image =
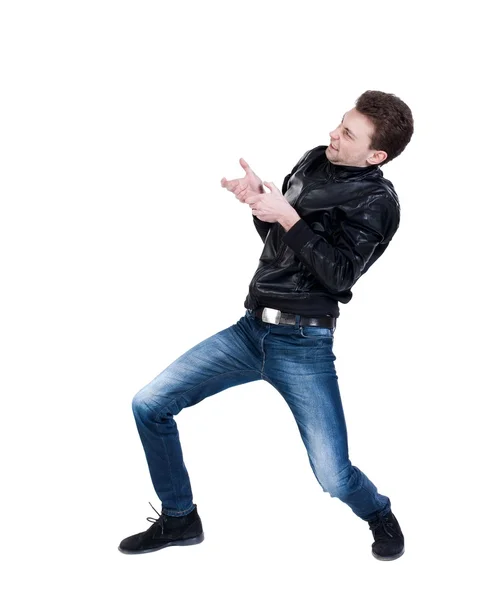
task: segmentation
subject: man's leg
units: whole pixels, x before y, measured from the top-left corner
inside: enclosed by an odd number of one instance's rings
[[[177,517],[186,515],[194,510],[193,499],[189,476],[184,461],[177,426],[174,418],[182,409],[196,404],[204,399],[230,387],[261,379],[262,357],[260,344],[261,340],[253,323],[253,319],[242,317],[237,323],[215,334],[199,343],[174,361],[134,396],[132,405],[134,416],[145,453],[154,489],[161,500],[164,514]]]
[[[392,509],[389,498],[378,493],[377,488],[361,470],[351,464],[348,453],[347,431],[334,362],[336,358],[333,352],[333,332],[328,328],[273,325],[265,341],[266,358],[263,378],[272,384],[284,397],[296,420],[303,441],[306,447],[313,472],[324,491],[346,503],[361,519],[367,520],[379,514],[384,515]]]

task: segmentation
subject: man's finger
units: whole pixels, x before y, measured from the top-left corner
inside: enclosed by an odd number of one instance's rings
[[[250,205],[254,205],[255,204],[260,200],[262,195],[260,194],[258,195],[250,196],[244,200],[246,201],[245,202]]]
[[[227,180],[224,176],[222,180],[221,179],[221,184],[222,186],[228,188],[226,189],[231,189],[232,186],[237,185],[238,180]]]
[[[269,182],[263,181],[263,184],[273,192],[277,192],[281,194],[281,192],[276,186],[273,182]]]
[[[242,202],[244,202],[247,192],[247,186],[243,185],[244,186],[239,185],[235,188],[234,193],[236,198]]]
[[[221,181],[222,188],[223,187],[224,187],[229,191],[234,191],[237,186],[239,185],[239,181],[238,179],[232,180],[228,180],[224,177]]]
[[[247,173],[252,171],[249,165],[245,160],[246,159],[240,158],[239,163],[240,161],[240,164],[244,169],[246,172]]]
[[[229,181],[224,177],[221,180],[221,186],[226,188],[229,189],[230,184],[231,186],[232,181],[233,180]]]

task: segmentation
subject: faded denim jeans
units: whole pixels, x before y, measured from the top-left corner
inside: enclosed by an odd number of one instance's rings
[[[294,326],[267,323],[257,318],[248,308],[245,314],[233,325],[207,338],[180,356],[135,395],[132,404],[133,413],[145,454],[154,489],[162,503],[162,513],[180,517],[195,509],[189,477],[183,458],[175,416],[184,408],[192,406],[204,399],[231,387],[262,379],[273,385],[286,401],[295,419],[314,474],[323,491],[347,504],[356,515],[365,520],[388,513],[391,509],[390,499],[378,493],[376,486],[349,460],[346,426],[334,362],[336,358],[333,353],[334,329],[312,326],[300,326],[298,315]]]

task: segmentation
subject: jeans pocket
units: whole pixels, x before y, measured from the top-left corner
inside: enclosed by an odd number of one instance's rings
[[[313,326],[300,326],[299,329],[301,337],[308,339],[321,339],[328,338],[333,339],[334,335],[335,328],[329,328]]]

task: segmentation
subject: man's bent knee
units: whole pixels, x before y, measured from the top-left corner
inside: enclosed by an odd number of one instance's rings
[[[140,415],[152,420],[157,420],[161,418],[168,418],[178,414],[183,407],[183,403],[181,403],[180,398],[176,399],[166,396],[153,395],[148,393],[147,389],[143,388],[133,397],[132,404],[132,409],[134,414],[139,416]]]

